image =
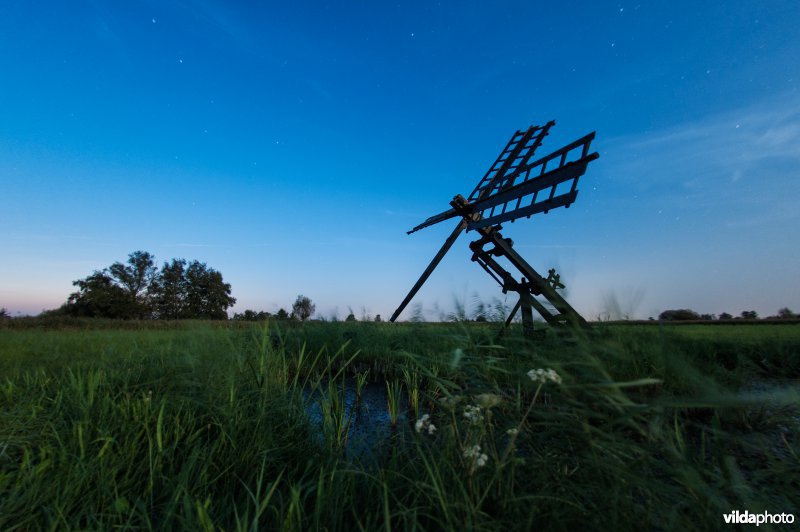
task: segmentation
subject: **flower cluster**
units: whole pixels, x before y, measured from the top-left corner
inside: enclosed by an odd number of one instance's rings
[[[534,383],[537,382],[545,383],[549,380],[558,384],[562,383],[562,379],[555,370],[549,368],[545,369],[540,368],[538,369],[532,369],[526,374]]]
[[[517,435],[519,432],[520,431],[516,428],[511,428],[506,431],[506,433],[507,435],[512,436],[512,437]]]
[[[478,468],[483,466],[487,463],[488,457],[486,454],[481,452],[481,445],[474,445],[463,450],[463,457],[469,461],[470,469],[471,473]]]
[[[415,431],[418,433],[425,431],[430,435],[431,435],[436,431],[436,427],[430,420],[429,414],[424,414],[421,418],[416,421],[415,426]]]
[[[463,415],[471,424],[477,424],[484,420],[483,415],[481,412],[481,407],[477,405],[469,405],[465,407]]]

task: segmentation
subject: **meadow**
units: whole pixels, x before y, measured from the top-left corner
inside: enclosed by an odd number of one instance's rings
[[[587,333],[557,334],[549,329],[538,342],[526,342],[515,328],[498,341],[498,324],[279,323],[133,322],[74,320],[62,323],[37,323],[0,329],[0,529],[387,530],[672,529],[724,529],[723,514],[736,510],[800,513],[800,325],[596,325]],[[355,430],[363,417],[380,426],[374,431]]]

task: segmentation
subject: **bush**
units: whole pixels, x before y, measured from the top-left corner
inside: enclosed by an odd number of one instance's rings
[[[677,309],[675,310],[668,310],[664,311],[659,315],[659,319],[663,321],[684,321],[699,320],[701,315],[689,309]]]

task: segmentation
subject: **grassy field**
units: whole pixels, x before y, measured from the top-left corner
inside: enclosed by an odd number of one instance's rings
[[[0,530],[65,529],[378,530],[433,529],[497,530],[562,529],[724,529],[723,514],[736,510],[800,513],[800,393],[800,325],[596,326],[590,334],[576,336],[549,334],[536,344],[525,343],[515,330],[496,342],[497,324],[379,324],[371,323],[243,324],[99,322],[77,321],[54,327],[46,324],[0,329]],[[387,414],[402,412],[398,422],[367,442],[369,452],[353,453],[351,434],[360,391],[376,384],[387,392]],[[347,393],[356,393],[356,405],[348,404]]]

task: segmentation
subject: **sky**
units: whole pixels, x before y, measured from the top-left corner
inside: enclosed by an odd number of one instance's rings
[[[764,317],[785,306],[800,312],[800,30],[800,4],[794,0],[759,2],[367,2],[101,1],[0,3],[0,305],[16,316],[59,307],[75,289],[71,283],[143,249],[155,255],[160,264],[175,257],[201,261],[222,273],[238,303],[230,311],[289,309],[299,293],[313,299],[320,317],[391,315],[456,224],[454,219],[408,236],[405,231],[448,207],[454,194],[468,195],[515,131],[552,120],[558,122],[537,154],[547,153],[594,130],[599,157],[580,180],[574,205],[503,226],[516,248],[540,273],[555,267],[566,285],[565,298],[589,320],[620,313],[643,319],[675,307],[716,314],[755,310]],[[433,320],[460,304],[470,309],[476,301],[515,303],[469,256],[470,233],[462,235],[400,319],[417,309]]]

